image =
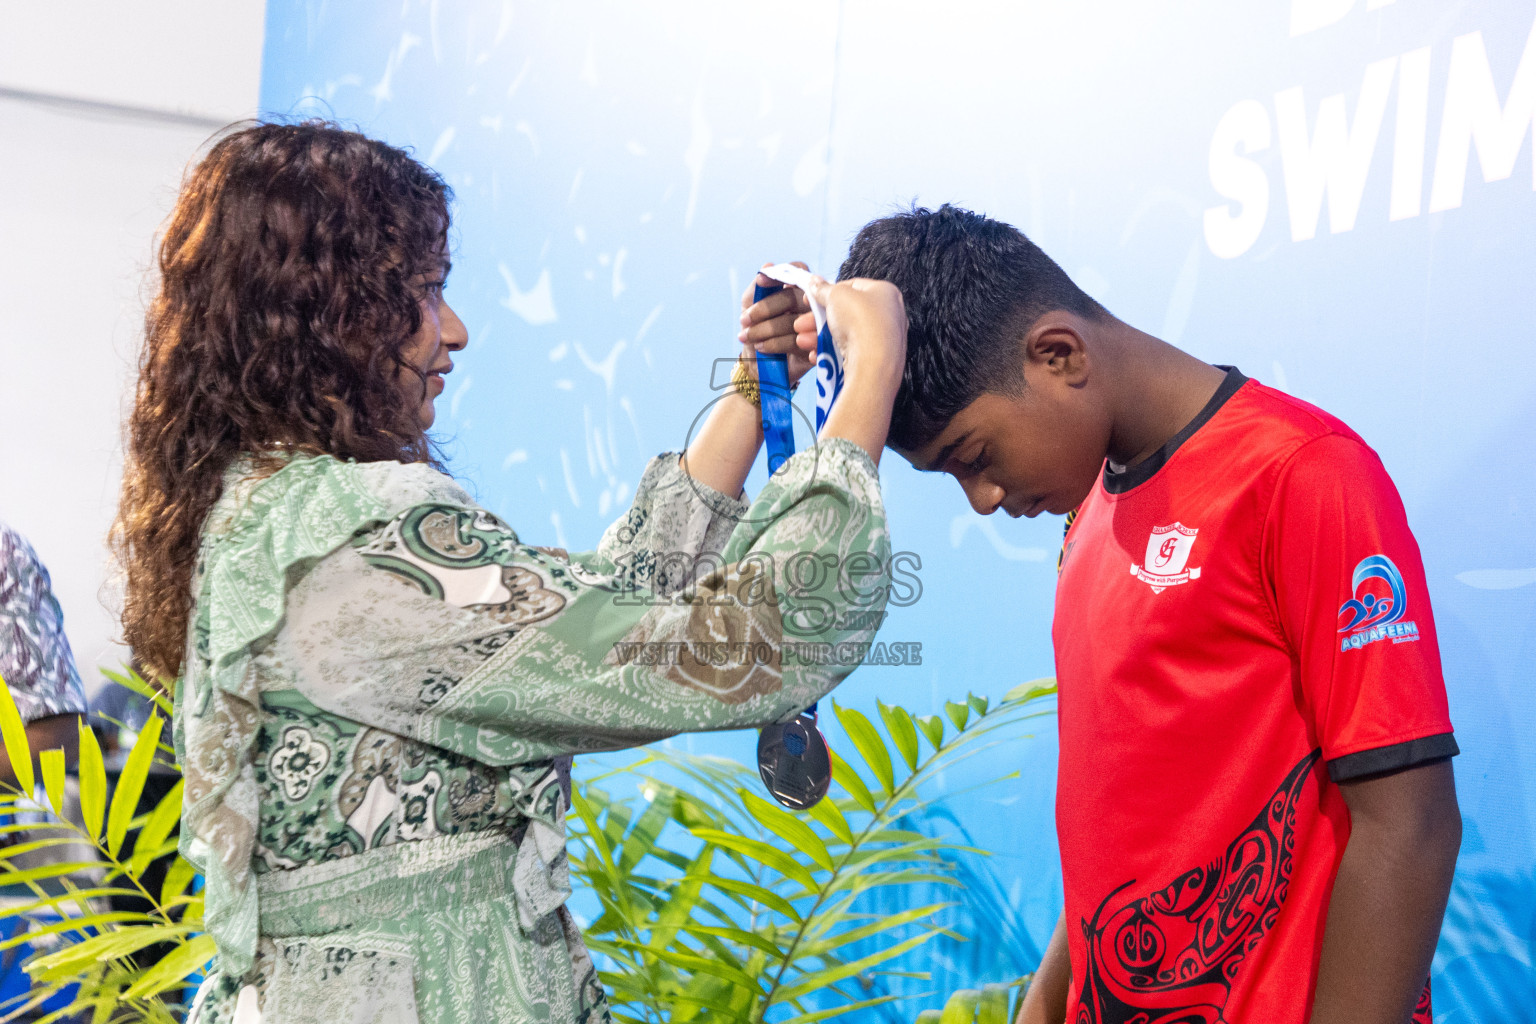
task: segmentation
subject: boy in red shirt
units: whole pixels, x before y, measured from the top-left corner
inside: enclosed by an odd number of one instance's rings
[[[1066,909],[1023,1006],[1022,1024],[1401,1024],[1431,1021],[1427,977],[1450,886],[1461,830],[1452,774],[1453,738],[1423,566],[1400,500],[1377,455],[1339,419],[1226,368],[1210,366],[1112,317],[1015,228],[948,205],[877,220],[860,231],[839,276],[888,279],[903,292],[909,324],[906,370],[887,443],[920,469],[954,475],[979,514],[1078,513],[1065,536],[1053,634],[1059,689],[1060,756],[1056,813]]]

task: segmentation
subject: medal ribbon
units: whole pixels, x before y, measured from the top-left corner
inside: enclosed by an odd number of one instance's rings
[[[756,355],[756,363],[761,421],[767,452],[769,475],[775,473],[794,453],[793,425],[787,364],[787,356],[783,354],[770,354],[759,351]],[[770,295],[782,290],[783,284],[774,286],[756,286],[754,293],[754,302],[760,301]]]
[[[800,288],[809,301],[817,329],[816,385],[817,393],[815,427],[818,435],[844,382],[844,374],[827,322],[825,311],[812,295],[810,285],[811,273],[789,264],[780,263],[759,272],[780,284],[754,288],[754,303],[789,285]],[[756,356],[761,414],[770,475],[778,470],[794,452],[791,400],[787,367],[787,356],[760,353]],[[810,728],[814,731],[818,705],[814,703],[800,715],[812,717]],[[804,749],[789,751],[797,757],[804,753]],[[783,802],[783,798],[775,791],[774,796]]]
[[[812,295],[811,285],[812,273],[790,264],[780,263],[760,271],[763,275],[781,283],[799,288],[808,298],[817,329],[817,346],[816,369],[817,397],[815,421],[815,428],[819,435],[832,406],[844,383],[842,366],[827,323],[825,310]],[[763,294],[772,294],[771,289]]]

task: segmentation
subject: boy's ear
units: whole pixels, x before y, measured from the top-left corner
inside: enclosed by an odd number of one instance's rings
[[[1037,373],[1042,372],[1075,387],[1087,379],[1088,368],[1088,353],[1083,331],[1079,319],[1066,312],[1051,312],[1040,317],[1029,327],[1024,340],[1024,352],[1027,364]]]

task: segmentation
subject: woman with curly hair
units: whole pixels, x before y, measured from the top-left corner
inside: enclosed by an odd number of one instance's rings
[[[606,1021],[606,1000],[569,914],[564,824],[572,754],[640,745],[681,731],[738,728],[785,721],[835,687],[851,666],[803,664],[782,656],[784,640],[867,642],[873,628],[843,629],[850,607],[879,612],[886,589],[822,567],[864,552],[885,566],[889,549],[876,471],[902,366],[906,329],[899,292],[879,282],[816,283],[844,359],[847,383],[814,448],[789,459],[749,505],[740,490],[761,443],[758,411],[745,389],[720,401],[689,450],[652,459],[627,510],[586,555],[530,546],[444,474],[426,430],[466,329],[444,300],[450,193],[440,178],[400,150],[324,123],[250,126],[223,137],[188,177],[160,245],[158,292],[149,310],[114,541],[126,571],[125,635],[139,659],[176,686],[175,744],[186,776],[181,849],[206,874],[206,925],[218,954],[191,1012],[195,1022]],[[792,373],[804,373],[813,340],[803,296],[787,290],[748,309],[743,349],[791,352]],[[638,644],[676,657],[623,657]]]

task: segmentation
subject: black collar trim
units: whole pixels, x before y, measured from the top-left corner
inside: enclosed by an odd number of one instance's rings
[[[1236,392],[1247,382],[1248,378],[1235,367],[1218,365],[1227,375],[1213,396],[1197,415],[1166,443],[1142,462],[1117,472],[1110,469],[1107,462],[1103,472],[1103,486],[1109,494],[1122,494],[1149,481],[1166,463],[1180,447],[1213,417]]]

